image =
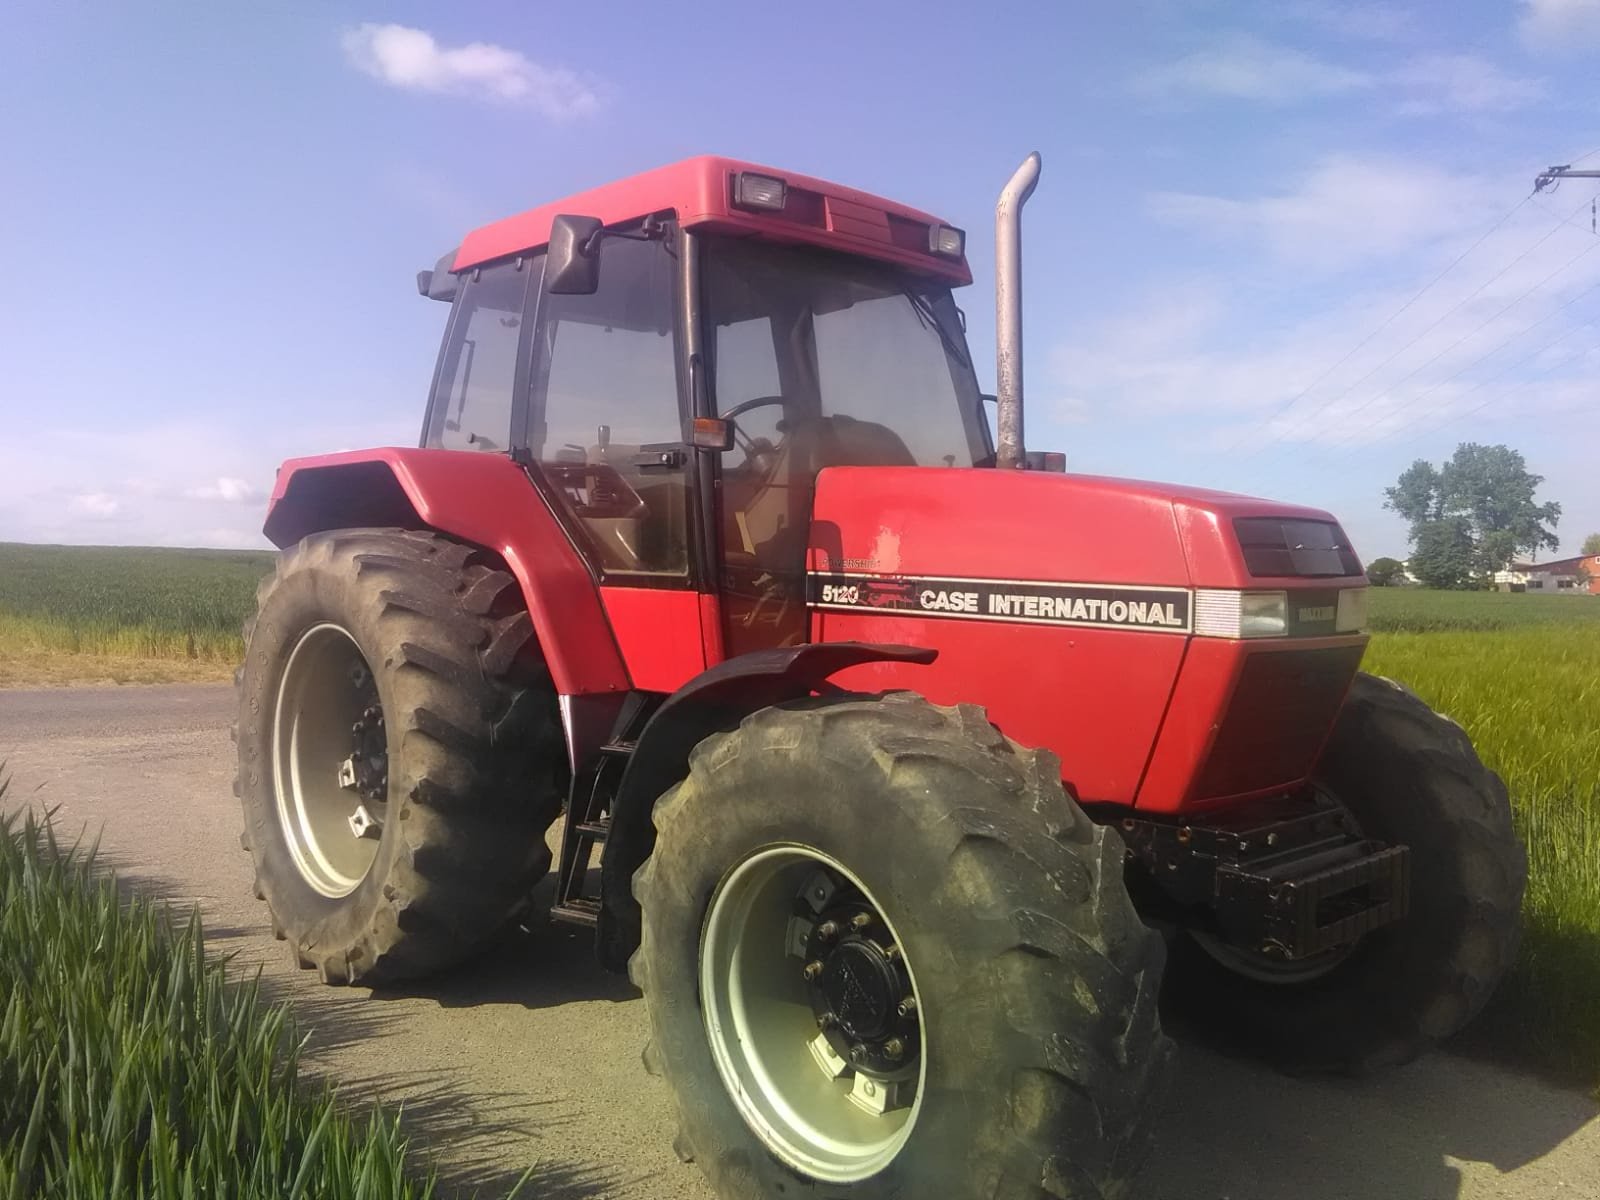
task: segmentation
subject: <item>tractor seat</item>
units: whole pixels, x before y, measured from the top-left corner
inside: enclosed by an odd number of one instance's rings
[[[842,415],[797,420],[779,427],[785,435],[769,472],[753,481],[741,472],[724,474],[725,543],[730,553],[752,555],[760,564],[776,570],[799,570],[815,478],[823,468],[838,466],[917,466],[917,461],[900,437],[885,425]]]

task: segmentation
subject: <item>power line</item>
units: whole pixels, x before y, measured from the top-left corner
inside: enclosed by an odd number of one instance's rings
[[[1533,360],[1560,343],[1600,321],[1600,313],[1586,321],[1565,331],[1522,358],[1480,381],[1459,395],[1446,397],[1444,401],[1418,412],[1388,432],[1392,436],[1439,411],[1453,401],[1461,399]],[[1415,398],[1419,399],[1437,390],[1498,352],[1506,346],[1572,306],[1578,301],[1600,289],[1599,282],[1573,297],[1538,321],[1504,340],[1493,350]],[[1341,440],[1328,447],[1332,454],[1340,456],[1365,448],[1371,444]],[[1460,416],[1469,415],[1493,400],[1493,396],[1483,404]],[[1367,427],[1375,431],[1386,417]],[[1439,427],[1453,423],[1458,417],[1452,417]]]
[[[1400,347],[1365,375],[1323,403],[1312,415],[1314,417],[1324,412],[1386,368],[1517,265],[1537,250],[1562,228],[1559,220],[1547,233],[1456,304],[1436,319],[1423,331]],[[1281,429],[1272,438],[1248,452],[1254,456],[1287,439],[1290,434],[1303,427],[1302,422]],[[1530,193],[1513,211],[1519,209],[1533,197]],[[1569,216],[1574,215],[1584,205],[1580,204]]]
[[[1532,388],[1538,381],[1529,380],[1508,390],[1489,397],[1472,408],[1455,415],[1429,430],[1423,431],[1402,445],[1410,445],[1427,435],[1449,427],[1479,412],[1497,399],[1504,399],[1519,392]],[[1592,408],[1569,409],[1555,415],[1566,415],[1570,413],[1583,413],[1591,411],[1600,411]]]
[[[1392,394],[1407,382],[1492,324],[1510,310],[1589,254],[1600,249],[1600,240],[1571,257],[1566,262],[1502,307],[1494,314],[1387,388],[1373,395],[1344,416],[1345,421],[1364,411],[1380,400]],[[1524,329],[1496,347],[1496,351],[1528,330]],[[1458,375],[1484,359],[1480,359],[1455,374]]]
[[[1509,210],[1435,276],[1339,359],[1326,368],[1299,392],[1268,417],[1262,424],[1269,425],[1285,414],[1340,367],[1347,362],[1409,309],[1468,256],[1480,246],[1534,197],[1532,192]],[[1248,436],[1247,432],[1223,449],[1225,453],[1236,449]]]

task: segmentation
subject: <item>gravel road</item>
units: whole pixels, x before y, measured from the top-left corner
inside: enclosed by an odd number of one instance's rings
[[[451,1183],[473,1185],[492,1198],[535,1161],[543,1200],[596,1196],[630,1200],[713,1200],[694,1167],[679,1164],[670,1149],[673,1120],[666,1088],[639,1067],[645,1015],[630,985],[595,968],[582,935],[553,927],[515,933],[484,961],[445,980],[396,991],[323,988],[312,973],[294,970],[266,928],[265,906],[251,898],[249,857],[238,848],[238,811],[231,797],[230,690],[224,686],[174,686],[0,691],[0,754],[13,778],[12,800],[58,807],[61,827],[101,830],[103,854],[131,885],[202,909],[216,945],[263,969],[268,988],[295,1001],[303,1024],[314,1029],[307,1063],[334,1076],[347,1090],[405,1104],[408,1122]],[[1180,1082],[1164,1113],[1157,1150],[1136,1194],[1140,1200],[1527,1200],[1600,1196],[1600,1118],[1590,1098],[1444,1053],[1372,1082],[1290,1080],[1186,1045]]]

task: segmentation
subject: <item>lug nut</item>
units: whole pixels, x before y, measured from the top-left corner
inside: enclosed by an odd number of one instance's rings
[[[827,1011],[817,1017],[817,1024],[820,1029],[825,1030],[834,1027],[837,1023],[837,1016],[831,1011]]]
[[[826,920],[817,929],[817,936],[826,941],[830,941],[837,937],[840,931],[837,922],[830,920]]]
[[[851,1061],[858,1063],[865,1061],[868,1056],[867,1048],[863,1045],[858,1043],[852,1046],[850,1052],[850,1057]]]
[[[851,926],[857,931],[863,930],[873,923],[873,915],[866,912],[860,912],[851,918]]]
[[[892,1037],[883,1044],[883,1052],[890,1059],[897,1060],[903,1057],[906,1049],[904,1041],[897,1037]]]
[[[885,958],[891,963],[900,961],[902,957],[900,949],[897,945],[891,945],[884,950]]]
[[[916,1012],[918,1007],[916,999],[914,995],[908,995],[897,1005],[897,1012],[900,1017],[905,1018],[911,1017]]]
[[[803,976],[808,981],[815,980],[823,971],[824,967],[822,961],[813,961],[806,964],[803,970]]]

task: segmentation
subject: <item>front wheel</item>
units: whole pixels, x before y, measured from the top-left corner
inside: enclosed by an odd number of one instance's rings
[[[674,1088],[681,1118],[680,1152],[699,1161],[723,1197],[1098,1198],[1115,1194],[1140,1164],[1172,1056],[1155,1011],[1163,947],[1136,915],[1122,885],[1122,846],[1116,833],[1094,826],[1063,793],[1056,758],[1010,744],[974,707],[939,708],[906,693],[873,698],[805,702],[763,710],[694,751],[689,777],[656,806],[657,848],[634,881],[645,925],[632,973],[644,992],[654,1037],[645,1062]]]
[[[1291,1070],[1362,1073],[1402,1063],[1461,1030],[1482,1008],[1516,956],[1527,868],[1525,851],[1513,832],[1510,805],[1503,781],[1481,763],[1464,731],[1398,683],[1362,673],[1355,681],[1317,771],[1316,784],[1346,808],[1365,836],[1411,848],[1410,913],[1400,922],[1374,930],[1357,943],[1301,963],[1282,964],[1182,934],[1171,955],[1166,1001],[1227,1046]]]

